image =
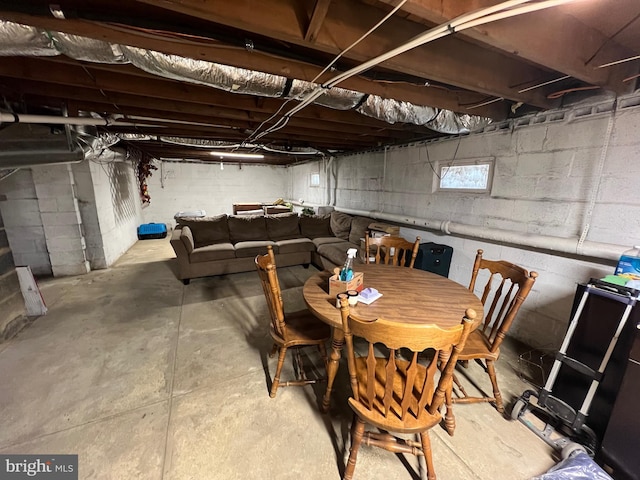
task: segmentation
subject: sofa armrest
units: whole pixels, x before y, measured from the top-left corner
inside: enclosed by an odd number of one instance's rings
[[[186,248],[181,238],[182,232],[182,228],[177,228],[172,231],[170,242],[178,259],[185,258],[188,260],[189,253]]]
[[[180,236],[180,239],[184,245],[187,252],[189,254],[194,251],[195,245],[192,230],[187,226],[182,227],[182,232]]]

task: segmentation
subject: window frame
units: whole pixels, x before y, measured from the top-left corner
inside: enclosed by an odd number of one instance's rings
[[[313,188],[317,188],[320,187],[321,178],[320,177],[320,173],[318,172],[313,172],[309,174],[309,187]],[[317,178],[317,183],[314,183],[314,177]]]
[[[495,157],[484,157],[482,158],[446,161],[439,161],[435,163],[433,179],[433,192],[475,193],[478,194],[490,194],[492,187],[495,168]],[[487,185],[484,189],[468,188],[461,188],[441,187],[442,171],[445,168],[455,167],[474,166],[477,165],[488,165],[489,169],[487,179]]]

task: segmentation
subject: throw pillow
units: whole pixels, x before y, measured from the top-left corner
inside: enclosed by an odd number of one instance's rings
[[[330,226],[331,230],[335,236],[344,240],[349,240],[349,236],[352,218],[350,215],[340,212],[336,211],[332,211],[330,215],[331,217],[330,222]]]
[[[369,225],[374,221],[370,218],[357,216],[352,219],[350,231],[348,240],[353,243],[360,245],[360,239],[364,238]]]
[[[284,213],[265,216],[268,238],[273,241],[286,240],[297,238],[300,238],[299,218],[297,213],[290,212],[292,213]]]
[[[312,239],[316,238],[333,236],[330,225],[331,217],[329,213],[325,215],[311,216],[304,216],[300,217],[300,228],[302,236]]]
[[[229,231],[226,214],[213,217],[183,217],[178,220],[178,225],[188,226],[192,232],[195,248],[221,243],[230,243]]]
[[[268,240],[268,233],[266,227],[265,216],[229,216],[228,221],[230,235],[232,244],[245,241],[264,241]]]

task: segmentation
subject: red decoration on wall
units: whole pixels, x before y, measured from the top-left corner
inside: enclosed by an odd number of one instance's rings
[[[141,200],[144,205],[150,203],[150,195],[148,190],[148,186],[146,182],[147,179],[152,176],[152,171],[158,169],[153,163],[154,158],[134,148],[129,147],[128,151],[129,155],[135,163],[137,176],[138,180]]]

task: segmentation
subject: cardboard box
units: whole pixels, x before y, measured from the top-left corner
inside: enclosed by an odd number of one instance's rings
[[[349,290],[355,290],[359,292],[364,288],[363,283],[364,272],[354,272],[354,275],[352,279],[346,282],[340,281],[338,275],[332,275],[329,279],[329,294],[334,297],[340,293],[345,292]]]
[[[400,227],[382,223],[375,222],[368,225],[368,229],[372,232],[379,232],[393,236],[399,236],[400,232]]]

